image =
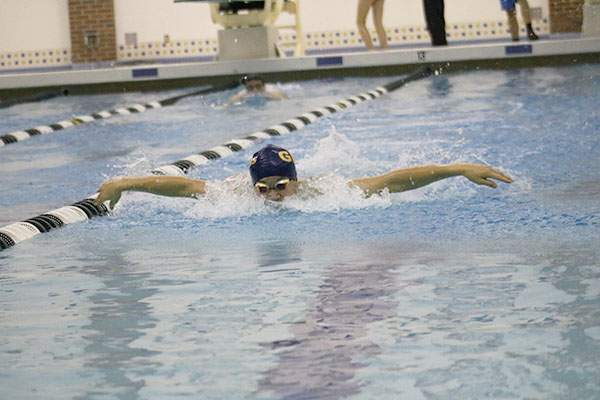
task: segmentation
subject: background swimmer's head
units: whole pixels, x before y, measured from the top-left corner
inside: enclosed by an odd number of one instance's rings
[[[261,179],[272,176],[279,176],[288,178],[293,181],[297,181],[297,176],[294,161],[290,153],[286,150],[280,147],[270,144],[269,144],[254,154],[250,164],[250,172],[253,184],[254,184]]]
[[[265,81],[260,75],[256,74],[248,74],[241,77],[240,83],[244,85],[248,91],[258,91],[264,89]]]

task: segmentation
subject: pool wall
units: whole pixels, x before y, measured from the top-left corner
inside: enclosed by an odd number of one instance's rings
[[[600,62],[600,41],[596,38],[561,38],[553,40],[543,40],[535,42],[492,42],[435,47],[425,46],[369,53],[365,52],[354,52],[296,57],[245,60],[105,66],[101,68],[73,69],[49,72],[24,71],[19,73],[0,74],[0,97],[5,99],[46,92],[58,95],[167,89],[210,84],[225,84],[245,73],[262,73],[267,80],[286,81],[343,76],[378,76],[403,74],[414,70],[416,65],[427,64],[435,68],[451,71],[470,69],[510,68],[565,65]]]

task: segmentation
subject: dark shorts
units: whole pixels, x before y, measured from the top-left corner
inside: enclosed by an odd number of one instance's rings
[[[515,5],[517,0],[500,0],[502,10],[507,11],[515,8]]]

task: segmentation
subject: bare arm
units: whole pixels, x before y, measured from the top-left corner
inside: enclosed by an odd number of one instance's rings
[[[231,97],[229,101],[230,103],[234,103],[239,101],[248,93],[246,89],[242,89],[241,91]]]
[[[395,170],[379,176],[355,179],[351,183],[361,188],[365,193],[370,194],[378,193],[387,188],[392,193],[415,189],[449,177],[458,176],[463,176],[475,183],[496,188],[497,184],[489,178],[508,183],[513,182],[513,179],[507,175],[486,165],[457,163],[446,165],[434,165],[424,166]]]
[[[119,178],[108,180],[101,185],[98,191],[98,195],[95,201],[99,205],[108,200],[110,200],[109,207],[111,210],[116,205],[124,191],[136,191],[149,193],[166,196],[181,197],[194,197],[205,194],[205,181],[183,177],[169,176],[146,176],[148,177]]]
[[[269,96],[271,99],[280,100],[286,99],[288,98],[286,94],[277,87],[266,87],[265,91]]]

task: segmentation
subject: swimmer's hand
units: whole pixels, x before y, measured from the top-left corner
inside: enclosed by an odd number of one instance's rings
[[[100,205],[109,200],[108,206],[111,211],[120,200],[123,189],[121,184],[123,180],[122,178],[118,178],[109,180],[103,183],[98,190],[98,195],[95,200],[96,204]]]
[[[509,176],[487,165],[469,164],[453,164],[458,168],[463,169],[462,175],[474,183],[481,185],[485,185],[496,189],[498,184],[490,179],[495,179],[507,183],[511,183],[515,180]]]

